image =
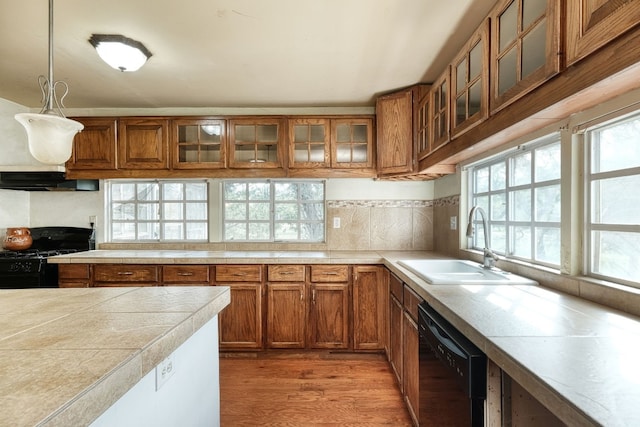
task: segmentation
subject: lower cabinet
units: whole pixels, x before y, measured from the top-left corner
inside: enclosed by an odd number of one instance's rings
[[[309,280],[306,279],[306,267],[302,265],[274,265],[268,267],[267,302],[266,317],[267,333],[266,344],[267,348],[320,349],[329,348],[345,349],[349,347],[348,324],[349,295],[348,266],[309,266]]]
[[[415,425],[419,425],[419,335],[417,322],[418,312],[418,305],[422,302],[422,298],[396,276],[390,272],[389,287],[389,343],[387,357],[395,374],[406,405]]]
[[[353,346],[354,350],[385,350],[387,324],[388,279],[386,279],[388,272],[384,267],[372,265],[354,266],[353,301]]]
[[[145,286],[229,286],[232,302],[219,314],[219,344],[222,351],[258,351],[266,349],[334,349],[360,351],[384,351],[387,346],[388,324],[388,272],[383,266],[369,265],[326,264],[318,265],[284,265],[238,264],[234,265],[178,264],[59,264],[59,287]]]
[[[263,284],[262,265],[225,265],[215,267],[215,280],[217,285],[230,287],[231,297],[231,303],[219,314],[219,342],[221,350],[258,350],[263,348]]]

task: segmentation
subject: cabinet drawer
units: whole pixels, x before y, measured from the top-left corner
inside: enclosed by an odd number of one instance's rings
[[[58,267],[58,275],[59,279],[66,279],[64,280],[73,279],[90,279],[90,264],[67,264],[69,265],[59,264]]]
[[[209,265],[176,265],[166,266],[163,267],[163,283],[193,283],[208,284],[210,280]]]
[[[404,307],[414,321],[417,322],[418,316],[418,305],[423,302],[423,299],[408,286],[405,283],[404,288]]]
[[[305,281],[305,265],[268,265],[268,271],[267,280],[271,282],[301,282]]]
[[[404,284],[403,284],[402,280],[395,275],[390,273],[390,291],[393,296],[401,303],[404,301],[403,296],[403,288]]]
[[[94,267],[94,282],[121,283],[130,283],[135,284],[139,282],[144,283],[158,283],[160,275],[159,273],[160,266],[150,265],[144,265],[126,264],[120,265],[96,264]]]
[[[311,268],[311,282],[347,282],[349,278],[349,267],[346,265],[312,265]]]
[[[216,267],[215,276],[216,282],[262,282],[262,265],[221,265]]]

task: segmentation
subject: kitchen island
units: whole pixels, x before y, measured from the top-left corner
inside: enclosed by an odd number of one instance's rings
[[[225,287],[158,287],[148,288],[24,289],[26,290],[0,290],[0,426],[67,426],[108,425],[118,419],[118,425],[141,425],[138,420],[152,412],[161,411],[162,399],[189,398],[195,389],[184,395],[183,378],[193,366],[204,369],[202,387],[206,387],[208,402],[172,400],[173,406],[165,409],[179,411],[197,409],[200,417],[214,421],[218,419],[219,402],[217,358],[204,361],[196,354],[205,349],[208,355],[217,355],[217,315],[230,301],[230,290]],[[137,417],[138,423],[121,423],[130,416]],[[168,365],[175,372],[165,377]],[[157,375],[164,382],[155,383]],[[201,385],[190,383],[190,387],[196,388]]]
[[[128,250],[98,250],[54,257],[51,262],[62,263],[182,264],[383,264],[486,353],[490,360],[566,425],[621,426],[637,425],[640,421],[640,378],[637,367],[640,338],[640,322],[638,318],[577,297],[540,286],[476,285],[430,285],[397,262],[403,259],[427,259],[448,258],[432,252],[373,251],[361,252],[248,251]]]

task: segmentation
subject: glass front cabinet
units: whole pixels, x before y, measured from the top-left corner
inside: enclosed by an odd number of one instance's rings
[[[245,119],[229,119],[229,167],[234,168],[283,168],[283,156],[282,152],[285,139],[283,118],[249,118]]]
[[[172,144],[173,150],[172,165],[173,169],[207,169],[224,168],[226,164],[226,132],[225,119],[209,119],[187,118],[173,120],[172,131]]]

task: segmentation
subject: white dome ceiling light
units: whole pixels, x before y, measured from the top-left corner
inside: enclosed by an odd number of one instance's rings
[[[100,57],[109,65],[115,69],[125,72],[132,72],[136,71],[145,64],[148,59],[152,56],[151,52],[140,42],[121,35],[109,35],[93,34],[89,40],[92,45],[97,51]]]

